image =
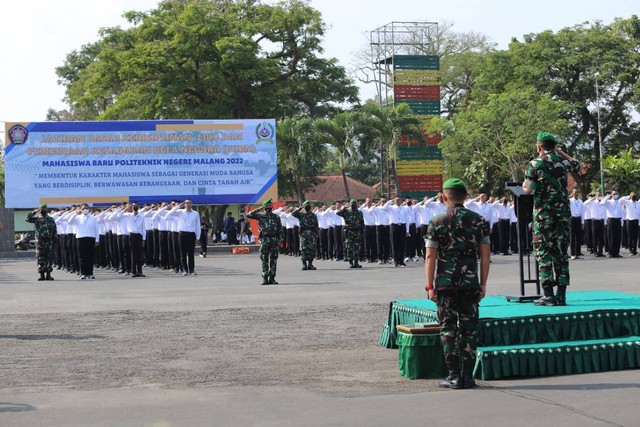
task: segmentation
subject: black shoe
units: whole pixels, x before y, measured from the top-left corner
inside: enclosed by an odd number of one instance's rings
[[[313,263],[309,262],[308,265],[308,270],[316,270],[316,267],[311,264]]]
[[[444,379],[439,382],[439,387],[455,389],[461,389],[465,388],[464,385],[464,381],[456,375],[451,374],[446,378]]]
[[[539,306],[557,306],[558,304],[555,296],[544,296],[534,301],[534,305]]]
[[[271,278],[269,281],[269,284],[279,284],[277,283],[279,282],[275,281],[275,278]]]
[[[566,306],[566,296],[556,296],[557,304],[559,306]]]
[[[46,273],[46,275],[45,280],[49,281],[53,281],[54,279],[51,275],[50,273]]]
[[[362,268],[362,264],[361,266],[360,264],[356,262],[353,266],[353,268]]]
[[[465,375],[463,378],[463,388],[467,389],[476,387],[476,383],[472,376],[470,375]]]
[[[269,279],[265,278],[264,277],[262,284],[260,285],[268,285],[269,283]]]
[[[40,277],[36,280],[38,281],[42,281],[46,280],[45,277],[44,273],[40,273]]]

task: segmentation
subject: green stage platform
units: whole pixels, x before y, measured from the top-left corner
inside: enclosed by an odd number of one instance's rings
[[[484,380],[514,376],[529,376],[565,374],[640,367],[640,295],[627,294],[609,291],[580,291],[567,293],[567,307],[539,307],[530,303],[508,302],[505,296],[487,296],[480,303],[480,313],[478,363],[476,367],[476,375]],[[410,325],[437,321],[436,304],[426,300],[399,300],[391,303],[388,318],[384,325],[379,344],[387,348],[396,348],[397,325]]]

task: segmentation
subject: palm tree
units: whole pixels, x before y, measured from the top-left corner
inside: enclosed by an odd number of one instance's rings
[[[405,135],[417,140],[419,144],[423,144],[425,140],[424,131],[421,120],[415,116],[407,104],[402,104],[392,107],[383,107],[373,103],[369,103],[362,107],[362,112],[368,116],[376,133],[376,137],[381,155],[382,168],[386,167],[384,154],[388,152],[387,178],[393,176],[396,192],[399,188],[399,183],[396,171],[397,146],[401,136]],[[381,180],[381,194],[384,194],[384,173]],[[390,191],[389,184],[387,184],[387,190]]]
[[[359,150],[363,143],[370,137],[371,129],[367,122],[366,116],[357,110],[352,112],[345,112],[336,114],[332,119],[321,119],[316,121],[315,127],[319,137],[326,143],[334,147],[338,153],[339,159],[339,165],[341,172],[347,200],[351,198],[347,177],[346,165],[349,159],[357,159],[361,156]]]
[[[293,179],[295,186],[295,192],[301,204],[305,199],[305,190],[317,177],[323,165],[325,148],[314,132],[314,120],[306,118],[288,118],[277,122],[277,136],[278,166],[279,172]]]

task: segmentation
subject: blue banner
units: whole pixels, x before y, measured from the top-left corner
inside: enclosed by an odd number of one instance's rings
[[[277,163],[275,119],[260,120],[191,120],[5,123],[5,191],[7,208],[33,208],[44,202],[53,205],[66,205],[79,203],[108,204],[123,201],[148,202],[191,199],[195,204],[250,204],[267,197],[277,198]]]

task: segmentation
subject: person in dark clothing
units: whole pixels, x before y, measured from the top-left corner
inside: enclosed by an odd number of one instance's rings
[[[227,235],[227,241],[228,245],[232,245],[237,244],[236,233],[236,225],[235,220],[232,214],[232,212],[228,212],[226,217],[224,221],[224,228],[223,226],[224,231]]]

